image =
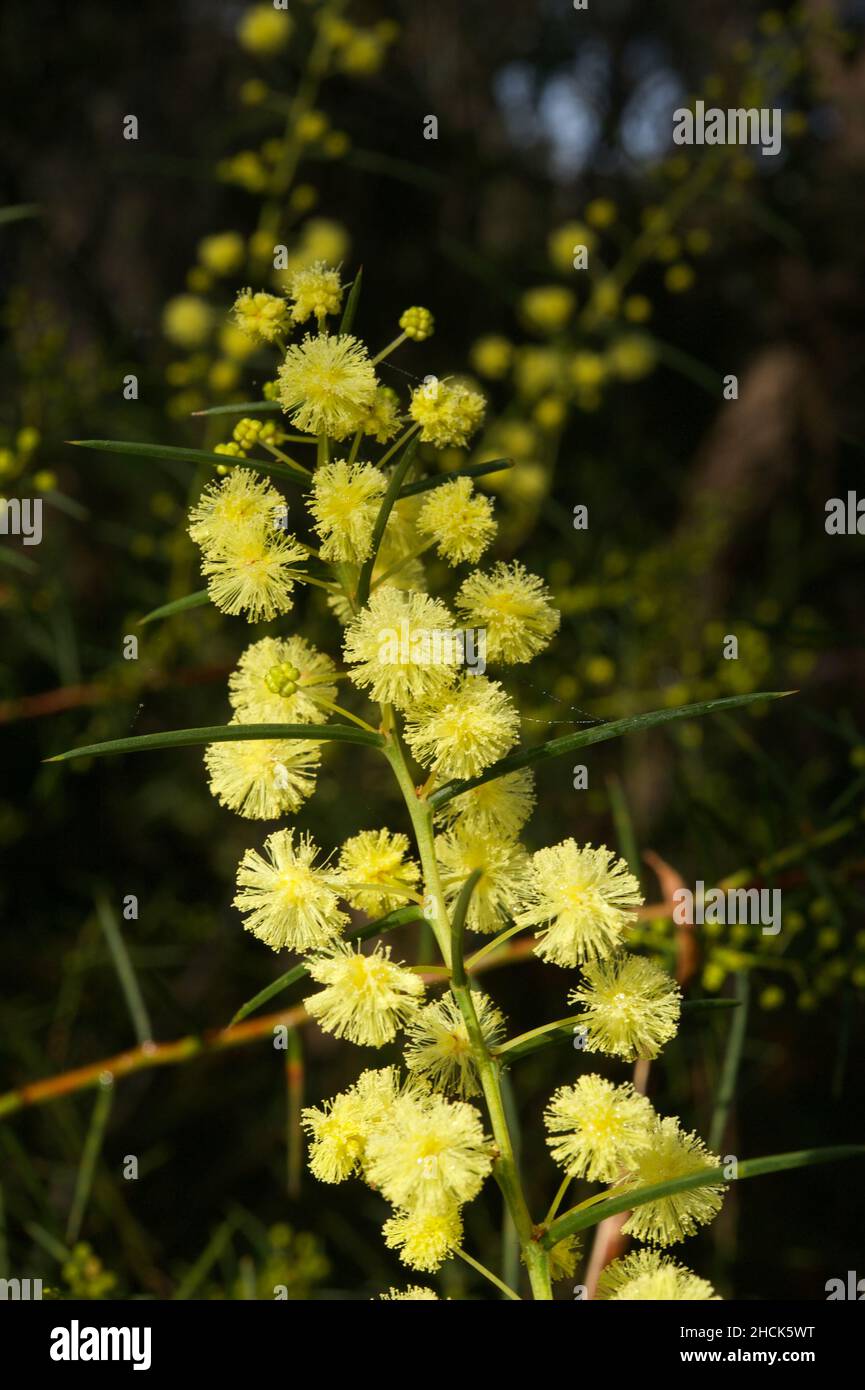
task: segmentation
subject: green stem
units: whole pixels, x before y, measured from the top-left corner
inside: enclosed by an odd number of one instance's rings
[[[372,360],[372,366],[376,365],[387,357],[408,338],[406,332],[402,332],[376,355]]]
[[[457,1255],[489,1281],[501,1290],[508,1299],[516,1301],[522,1301],[519,1295],[487,1268],[460,1248],[453,1252]]]
[[[548,1254],[535,1237],[535,1230],[523,1193],[506,1116],[497,1064],[490,1055],[478,1021],[466,975],[462,949],[462,938],[468,903],[478,875],[472,874],[463,888],[453,917],[453,939],[435,852],[433,814],[429,802],[419,800],[397,732],[392,707],[382,706],[383,726],[388,730],[384,750],[402,792],[413,826],[427,893],[433,910],[426,910],[443,957],[452,970],[452,989],[464,1019],[498,1152],[493,1171],[513,1220],[535,1300],[552,1301]]]
[[[544,1225],[549,1226],[555,1217],[568,1188],[573,1180],[572,1175],[566,1174],[558,1190],[544,1219]]]
[[[449,967],[451,956],[447,909],[435,852],[431,810],[428,804],[419,800],[396,729],[392,727],[384,750],[402,792],[412,824],[423,870],[426,894],[430,901],[431,910],[427,913],[444,961]],[[393,713],[389,706],[383,706],[383,722],[393,724]]]
[[[507,1119],[498,1066],[489,1051],[478,1020],[463,961],[463,937],[465,920],[471,894],[482,872],[476,869],[465,882],[455,909],[452,926],[452,989],[464,1020],[481,1086],[484,1094],[498,1152],[493,1171],[511,1215],[528,1272],[534,1298],[547,1301],[552,1299],[548,1257],[536,1241],[534,1227],[523,1193]]]
[[[372,733],[377,733],[376,729],[360,717],[355,715],[343,707],[331,701],[319,694],[315,694],[312,689],[308,689],[309,696],[318,705],[351,721],[360,727]]]

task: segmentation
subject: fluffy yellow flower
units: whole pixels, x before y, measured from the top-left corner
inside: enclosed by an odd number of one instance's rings
[[[445,896],[449,903],[456,900],[466,879],[476,869],[483,871],[473,891],[465,923],[470,929],[487,934],[500,930],[506,917],[513,912],[528,863],[526,851],[517,843],[497,835],[471,831],[458,824],[436,840],[437,855],[441,866]]]
[[[424,985],[418,976],[390,960],[390,948],[379,943],[369,956],[343,942],[331,952],[310,959],[308,966],[310,976],[326,988],[304,1000],[307,1012],[318,1021],[322,1029],[361,1045],[380,1046],[391,1041],[413,1011],[424,991]]]
[[[208,484],[190,511],[188,532],[192,540],[203,549],[216,551],[235,542],[239,535],[264,534],[275,529],[276,522],[285,512],[285,500],[270,481],[245,468],[236,468],[225,478]]]
[[[444,1210],[405,1212],[398,1212],[385,1223],[383,1234],[386,1246],[398,1251],[403,1262],[410,1267],[425,1272],[434,1272],[442,1263],[462,1243],[462,1223],[458,1207],[454,1206]]]
[[[392,1286],[387,1292],[379,1295],[379,1301],[440,1301],[438,1295],[433,1291],[423,1286],[412,1285],[407,1287],[405,1291],[401,1291]]]
[[[420,875],[419,867],[408,858],[409,842],[405,834],[380,829],[363,831],[347,840],[342,846],[338,866],[342,895],[351,906],[375,918],[404,903],[406,897],[414,891]]]
[[[639,1250],[612,1262],[604,1269],[599,1279],[596,1296],[598,1300],[619,1301],[716,1301],[720,1299],[711,1284],[669,1257],[652,1250]]]
[[[593,1181],[611,1181],[617,1178],[623,1168],[631,1165],[650,1145],[654,1112],[650,1102],[628,1083],[618,1086],[594,1073],[580,1076],[574,1085],[560,1087],[552,1097],[544,1115],[544,1122],[550,1133],[547,1142],[554,1158],[571,1177],[586,1177]]]
[[[387,484],[384,474],[372,464],[336,460],[318,468],[314,474],[309,509],[315,523],[315,529],[322,541],[321,557],[330,561],[347,561],[359,564],[370,554],[373,530]]]
[[[417,760],[424,765],[433,765],[443,777],[468,779],[476,776],[507,753],[518,739],[520,720],[519,713],[499,683],[480,676],[465,674],[453,688],[445,692],[437,702],[431,703],[408,715],[405,726],[405,738]]]
[[[467,832],[499,837],[508,840],[516,839],[535,806],[534,775],[530,769],[521,769],[461,793],[446,804],[439,813],[446,823],[459,823]]]
[[[555,1283],[566,1278],[571,1278],[575,1272],[581,1252],[581,1242],[579,1236],[573,1235],[564,1238],[556,1243],[550,1250],[550,1274],[551,1282]]]
[[[603,960],[619,948],[625,931],[636,916],[628,907],[642,903],[638,882],[623,859],[617,859],[606,847],[578,846],[572,838],[534,853],[523,889],[523,906],[514,919],[521,926],[540,926],[535,951],[541,957],[561,966],[571,968],[584,961]]]
[[[481,394],[458,382],[445,382],[435,378],[431,378],[412,392],[409,410],[412,419],[421,426],[420,439],[439,448],[450,446],[465,447],[470,437],[479,427],[485,414],[486,402]]]
[[[232,312],[238,328],[249,338],[257,342],[273,342],[290,329],[290,309],[284,298],[264,292],[253,292],[248,288],[241,291],[236,298]]]
[[[394,1103],[383,1123],[369,1135],[365,1159],[365,1176],[395,1208],[414,1213],[446,1213],[476,1197],[491,1168],[490,1144],[484,1135],[480,1114],[475,1107],[464,1102],[452,1102],[437,1094],[403,1093]]]
[[[319,745],[294,739],[276,741],[257,739],[208,744],[205,753],[205,763],[209,774],[211,791],[221,804],[249,819],[275,819],[288,813],[294,813],[313,792],[320,758]]]
[[[584,983],[568,995],[568,1003],[584,1006],[584,1010],[575,1021],[587,1028],[585,1051],[601,1052],[628,1060],[656,1057],[664,1045],[676,1035],[681,1008],[681,992],[672,977],[658,965],[643,957],[629,955],[604,962],[589,964],[583,969]]]
[[[475,572],[466,579],[458,593],[455,602],[458,611],[465,617],[467,625],[485,629],[487,660],[509,663],[526,663],[545,648],[559,627],[560,613],[552,606],[551,595],[540,578],[526,571],[519,562],[498,562],[488,574]]]
[[[316,701],[317,696],[331,702],[335,700],[337,688],[334,682],[335,667],[330,657],[318,651],[301,637],[294,636],[287,638],[264,638],[247,648],[229,679],[229,699],[239,721],[247,723],[320,723],[328,719],[329,711]]]
[[[250,622],[267,621],[290,610],[293,605],[293,589],[296,582],[304,578],[304,571],[298,567],[308,559],[308,552],[292,536],[281,533],[251,529],[238,532],[234,539],[203,553],[201,568],[210,598],[217,608],[230,615],[245,614]]]
[[[239,865],[237,875],[238,892],[233,903],[245,917],[244,927],[275,950],[288,949],[302,952],[327,946],[338,937],[349,918],[338,906],[339,898],[331,876],[314,863],[319,851],[309,835],[300,835],[295,843],[294,830],[279,830],[266,837],[263,857],[255,849],[247,849]]]
[[[458,668],[458,656],[453,639],[452,619],[444,604],[421,593],[407,592],[383,585],[373,592],[368,604],[347,627],[344,642],[345,660],[351,664],[350,677],[358,687],[368,689],[372,699],[405,709],[421,701],[439,698],[454,682]]]
[[[290,281],[289,298],[292,303],[292,318],[294,323],[303,323],[312,315],[321,322],[325,317],[339,313],[343,292],[339,271],[329,267],[322,261],[318,261],[307,267],[295,271]]]
[[[427,493],[420,510],[417,525],[422,534],[435,539],[439,556],[454,566],[465,561],[476,563],[496,535],[492,500],[482,494],[474,493],[471,478],[461,477],[432,489]]]
[[[721,1166],[720,1158],[710,1153],[696,1134],[682,1131],[676,1117],[656,1118],[651,1131],[649,1147],[637,1154],[629,1165],[630,1171],[625,1182],[617,1186],[616,1192],[629,1192]],[[644,1241],[663,1246],[676,1243],[695,1233],[699,1226],[710,1223],[721,1209],[725,1185],[716,1181],[709,1185],[688,1190],[635,1207],[622,1231]]]
[[[354,1086],[325,1103],[322,1108],[310,1107],[303,1110],[300,1120],[310,1137],[309,1167],[319,1181],[333,1183],[344,1181],[362,1166],[367,1137],[373,1128],[383,1122],[399,1091],[396,1069],[392,1068],[364,1071]]]
[[[377,387],[373,403],[359,425],[365,434],[372,437],[379,443],[384,444],[394,438],[399,429],[401,420],[399,398],[390,387]]]
[[[406,1024],[407,1041],[403,1058],[409,1071],[428,1083],[431,1089],[467,1098],[481,1093],[465,1022],[455,997],[449,990],[442,998],[425,1005]],[[477,991],[472,996],[481,1031],[488,1046],[496,1044],[504,1034],[505,1022],[503,1015],[487,995]]]
[[[365,345],[352,335],[331,335],[306,336],[301,344],[290,346],[278,373],[279,400],[295,426],[305,432],[318,433],[341,439],[356,430],[373,405],[377,383],[374,369]]]

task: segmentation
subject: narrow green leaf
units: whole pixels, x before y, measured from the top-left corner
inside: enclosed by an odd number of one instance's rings
[[[463,953],[463,945],[465,921],[473,892],[482,875],[482,869],[475,869],[464,882],[460,891],[451,920],[452,966],[452,979],[455,988],[464,987],[467,982]]]
[[[418,438],[416,434],[407,444],[402,455],[391,476],[374,525],[370,554],[362,565],[358,581],[357,596],[357,606],[362,609],[369,600],[370,586],[376,558],[390,513],[399,495],[403,480],[414,457],[418,442]]]
[[[57,762],[83,757],[206,745],[214,742],[297,739],[315,742],[335,741],[378,747],[385,746],[382,736],[349,725],[335,724],[229,724],[216,726],[175,730],[151,735],[133,736],[68,750],[44,761]]]
[[[461,477],[475,478],[513,468],[514,464],[513,460],[501,458],[484,463],[467,466],[463,468],[427,477],[405,485],[399,491],[400,498],[419,494],[438,487]]]
[[[541,1241],[547,1250],[566,1236],[596,1225],[608,1217],[688,1190],[824,1163],[865,1156],[865,1145],[843,1145],[827,1148],[796,1151],[739,1162],[735,1179],[726,1176],[724,1167],[720,1166],[680,1178],[618,1194],[587,1208],[566,1212],[551,1225]]]
[[[503,776],[513,771],[571,753],[578,749],[628,734],[643,731],[674,720],[698,717],[718,711],[746,706],[762,700],[777,699],[796,692],[760,692],[740,696],[726,697],[680,707],[653,711],[601,724],[563,736],[536,747],[523,749],[502,759],[477,777],[469,780],[448,782],[430,796],[429,801],[436,811],[462,792]]]
[[[344,307],[339,329],[339,334],[347,334],[351,333],[359,301],[361,291],[363,268],[360,267],[352,283],[349,294]]]
[[[275,460],[267,461],[256,458],[236,459],[229,455],[214,453],[204,450],[139,442],[111,440],[72,440],[67,442],[77,447],[110,453],[117,453],[135,457],[189,462],[195,464],[206,464],[213,467],[239,466],[297,483],[306,488],[309,484],[309,477],[286,464]]]
[[[260,400],[221,405],[191,412],[192,417],[218,416],[232,414],[242,414],[278,412],[281,408],[278,401]],[[296,438],[306,438],[304,435]]]
[[[209,596],[206,589],[189,594],[156,608],[140,619],[138,625],[142,626],[151,622],[199,607],[204,606],[209,603]]]
[[[749,973],[743,969],[736,973],[736,998],[730,1001],[741,1006],[728,1033],[720,1083],[718,1087],[708,1139],[709,1146],[712,1151],[719,1149],[723,1141],[729,1112],[734,1099],[741,1060],[747,1032],[750,991]]]
[[[228,1026],[232,1028],[298,981],[308,976],[309,970],[307,963],[299,963],[270,984],[249,1000],[234,1014]],[[397,909],[373,922],[347,930],[344,939],[361,941],[415,921],[426,922],[425,917],[418,906]]]

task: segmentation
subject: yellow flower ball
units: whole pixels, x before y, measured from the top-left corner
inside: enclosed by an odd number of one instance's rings
[[[534,288],[524,293],[520,302],[521,311],[529,326],[547,333],[554,333],[560,331],[572,315],[575,305],[575,297],[571,290],[561,286],[548,285]]]
[[[209,305],[197,296],[184,294],[172,298],[164,307],[162,318],[162,325],[165,336],[178,345],[188,349],[202,345],[209,336],[213,321],[213,313]]]
[[[616,205],[611,199],[600,198],[591,201],[586,209],[586,218],[590,225],[599,229],[607,228],[614,223],[618,215]]]
[[[574,221],[565,224],[553,231],[549,236],[547,245],[550,261],[556,269],[567,272],[574,269],[574,260],[579,248],[584,247],[590,253],[598,241],[594,232],[583,223]]]
[[[513,356],[512,344],[505,338],[499,335],[488,335],[476,341],[470,352],[470,361],[473,368],[479,375],[494,380],[503,378],[508,372]]]
[[[237,37],[242,49],[258,57],[269,57],[282,51],[288,43],[294,27],[294,20],[285,10],[277,10],[269,3],[252,6],[241,18],[237,27]]]
[[[225,276],[233,274],[242,266],[245,252],[244,240],[238,232],[228,231],[206,237],[198,244],[198,255],[200,263],[216,276]]]
[[[651,301],[644,295],[637,294],[629,296],[625,299],[623,306],[624,317],[633,323],[643,323],[648,321],[652,313]]]
[[[691,288],[695,280],[695,274],[693,268],[685,262],[679,262],[669,267],[664,276],[664,284],[670,293],[680,293],[685,292]]]

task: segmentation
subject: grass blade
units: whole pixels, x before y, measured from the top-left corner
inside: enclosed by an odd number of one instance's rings
[[[232,465],[231,456],[192,448],[116,440],[72,440],[67,442],[77,447],[103,452],[119,454],[146,459],[154,459],[189,462],[197,465],[206,464],[214,468]],[[266,473],[285,480],[298,483],[306,489],[309,485],[309,477],[281,462],[248,458],[241,461],[240,466]]]
[[[199,746],[215,742],[297,739],[319,742],[336,741],[383,748],[384,740],[381,736],[349,725],[333,724],[232,724],[176,730],[151,735],[135,736],[71,749],[44,761],[59,762],[87,756],[96,756],[184,747]]]
[[[130,957],[114,914],[106,896],[102,891],[96,895],[97,917],[108,947],[128,1008],[137,1040],[141,1046],[153,1041],[153,1031],[147,1010]]]
[[[96,1166],[103,1143],[113,1101],[113,1080],[109,1077],[101,1081],[83,1150],[66,1231],[66,1240],[70,1246],[74,1246],[79,1237],[94,1178]]]
[[[740,696],[726,697],[684,706],[653,711],[601,724],[566,735],[535,747],[523,749],[502,759],[476,778],[446,783],[429,797],[429,802],[436,811],[460,793],[522,768],[569,754],[578,749],[629,734],[646,730],[674,720],[700,717],[707,714],[749,705],[762,700],[777,699],[796,692],[761,692]]]
[[[361,291],[363,268],[360,266],[352,283],[342,316],[339,329],[339,334],[347,334],[351,333],[359,301]]]
[[[153,610],[140,619],[138,625],[142,626],[154,621],[196,608],[207,605],[210,601],[207,589],[188,594],[180,598],[165,604]]]
[[[544,1247],[549,1249],[565,1236],[596,1225],[608,1217],[675,1194],[701,1187],[723,1183],[855,1157],[865,1157],[865,1145],[844,1145],[820,1149],[810,1149],[746,1160],[739,1163],[735,1179],[726,1175],[724,1167],[720,1166],[663,1183],[655,1184],[613,1196],[590,1207],[565,1213],[550,1226],[542,1240]]]
[[[475,478],[513,468],[513,460],[503,458],[483,463],[477,464],[424,478],[403,486],[398,494],[400,498],[419,494],[443,485],[455,479],[463,477]]]

